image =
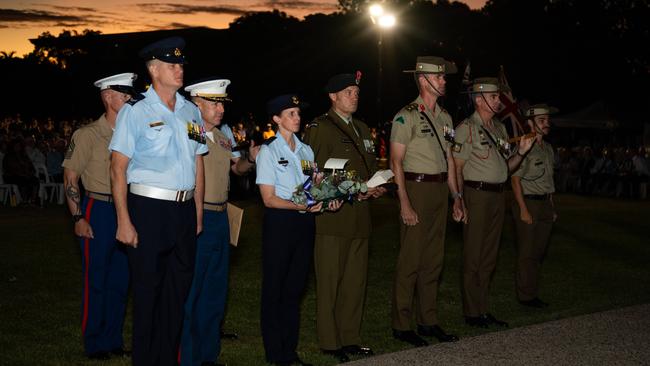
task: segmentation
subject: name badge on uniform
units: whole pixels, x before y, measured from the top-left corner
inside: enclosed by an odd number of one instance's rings
[[[286,167],[288,164],[288,160],[284,159],[286,158],[281,157],[279,161],[278,159],[278,164],[283,165],[281,166]]]
[[[341,143],[353,143],[353,141],[349,139],[343,138],[341,139]]]
[[[371,140],[365,139],[363,141],[366,152],[373,154],[375,153],[375,148],[374,144]]]
[[[542,161],[538,161],[534,163],[535,166],[539,166],[543,164],[543,162]]]
[[[165,125],[166,124],[162,121],[159,121],[155,122],[149,123],[149,127],[152,128],[153,128]]]
[[[206,132],[203,126],[197,125],[199,124],[194,123],[195,121],[191,122],[187,122],[188,139],[193,140],[199,142],[197,143],[205,144],[206,142]]]

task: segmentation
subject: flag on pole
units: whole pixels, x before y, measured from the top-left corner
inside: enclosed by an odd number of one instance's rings
[[[459,121],[465,118],[471,114],[472,108],[471,95],[469,94],[466,95],[460,94],[459,98],[457,101],[457,111],[455,120]],[[466,65],[460,87],[460,91],[463,92],[467,91],[471,86],[471,81],[470,74],[471,68],[469,59],[467,60]]]
[[[471,84],[470,76],[471,68],[471,64],[469,60],[468,60],[465,68],[462,81],[462,85],[466,88]]]
[[[497,118],[504,123],[509,119],[512,128],[512,132],[514,136],[524,135],[524,130],[522,124],[524,120],[518,107],[517,102],[513,95],[511,88],[510,88],[506,78],[503,65],[501,65],[500,68],[498,78],[503,89],[500,94],[500,100],[504,107],[497,115]]]

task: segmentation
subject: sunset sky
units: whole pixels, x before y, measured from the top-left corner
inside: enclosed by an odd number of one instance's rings
[[[300,0],[296,1],[280,0],[188,0],[154,1],[138,0],[134,1],[122,0],[0,0],[0,51],[16,51],[18,57],[33,51],[33,45],[27,40],[47,31],[57,36],[63,29],[78,30],[89,29],[98,30],[105,34],[200,26],[215,28],[226,28],[232,20],[250,11],[260,11],[277,9],[300,18],[311,13],[330,13],[337,10],[338,0]],[[464,0],[471,8],[481,8],[486,0]]]

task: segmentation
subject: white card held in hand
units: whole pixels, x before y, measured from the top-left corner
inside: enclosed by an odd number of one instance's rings
[[[328,169],[339,170],[344,169],[345,166],[348,161],[348,159],[333,158],[330,158],[325,162],[324,169]]]
[[[378,170],[369,181],[366,183],[369,188],[373,188],[389,182],[390,179],[394,177],[393,171],[389,170]]]

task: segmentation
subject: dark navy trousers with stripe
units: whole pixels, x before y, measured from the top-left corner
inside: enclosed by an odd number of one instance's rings
[[[82,203],[82,213],[93,229],[94,239],[81,238],[82,270],[83,279],[82,302],[82,330],[86,354],[109,351],[123,348],[123,339],[122,335],[129,281],[128,261],[125,248],[115,240],[116,230],[116,212],[112,203],[85,197]]]
[[[203,231],[197,241],[197,249],[194,276],[190,293],[185,305],[185,315],[181,343],[181,366],[200,366],[204,362],[213,362],[217,359],[221,348],[220,335],[221,323],[223,319],[228,289],[229,247],[229,223],[226,211],[220,212],[204,210],[203,223]]]

